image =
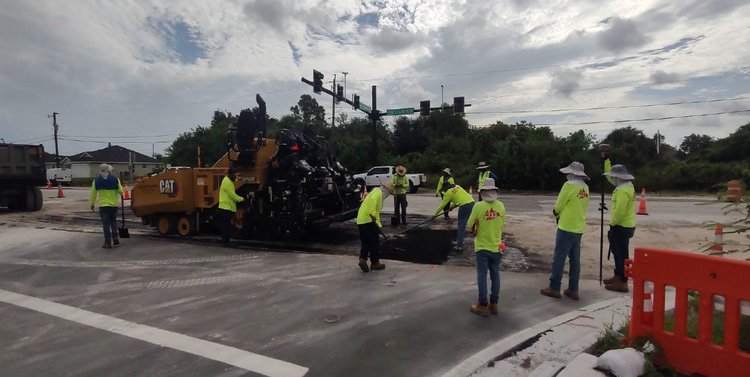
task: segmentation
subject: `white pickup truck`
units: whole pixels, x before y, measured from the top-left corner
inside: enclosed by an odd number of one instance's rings
[[[390,181],[395,172],[395,166],[375,166],[365,173],[357,174],[353,176],[355,185],[362,186],[366,185],[368,189],[379,186],[383,182]],[[421,187],[426,183],[427,179],[426,174],[417,173],[413,174],[405,174],[409,179],[409,193],[416,193],[419,187]]]

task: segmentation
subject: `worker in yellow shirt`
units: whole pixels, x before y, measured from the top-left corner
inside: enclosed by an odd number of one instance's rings
[[[475,202],[472,196],[461,187],[448,181],[443,184],[443,200],[434,212],[433,217],[437,217],[441,211],[449,211],[454,208],[458,208],[458,221],[457,234],[453,251],[463,251],[464,241],[466,230],[466,225]]]
[[[497,200],[498,192],[494,179],[488,178],[483,181],[483,186],[479,189],[482,200],[473,205],[470,216],[466,225],[475,231],[474,240],[477,272],[478,294],[478,302],[470,307],[470,312],[486,317],[492,314],[497,315],[500,286],[500,275],[499,268],[502,255],[501,242],[506,213],[504,205],[501,201]],[[491,282],[489,301],[487,295],[487,276],[488,270]]]
[[[625,293],[629,291],[624,269],[624,261],[629,258],[629,240],[633,237],[635,229],[635,190],[632,182],[634,178],[622,164],[612,166],[604,151],[601,156],[605,159],[604,174],[608,181],[615,186],[611,199],[612,203],[610,226],[608,236],[615,264],[615,272],[612,278],[604,280],[606,290]]]
[[[553,213],[557,220],[557,229],[555,247],[552,265],[552,273],[549,279],[549,286],[539,290],[541,294],[555,298],[561,298],[560,290],[565,262],[568,258],[570,263],[568,288],[563,291],[565,295],[574,300],[579,300],[580,250],[582,236],[586,229],[586,215],[589,202],[589,186],[583,181],[588,178],[584,171],[584,165],[579,162],[573,162],[568,166],[559,170],[566,175],[567,179],[557,197]]]
[[[99,212],[102,223],[105,241],[102,247],[107,249],[119,245],[119,240],[117,226],[117,211],[120,204],[119,196],[123,194],[123,189],[119,180],[116,176],[112,174],[113,166],[104,163],[99,166],[99,175],[92,183],[90,194],[90,208],[93,212],[98,198]]]
[[[373,189],[362,202],[358,211],[357,220],[357,225],[361,243],[360,256],[358,265],[364,273],[370,270],[381,270],[385,269],[385,265],[379,261],[379,234],[384,236],[380,214],[384,200],[393,193],[394,189],[392,182],[385,182],[378,188]],[[366,264],[369,256],[371,265]]]
[[[450,168],[445,168],[442,172],[437,185],[435,197],[441,197],[441,201],[444,197],[444,191],[447,189],[442,186],[446,183],[449,183],[455,186],[455,182],[451,172]],[[443,213],[446,220],[450,219],[449,218],[449,208],[445,208]]]
[[[233,183],[236,179],[236,168],[230,167],[226,175],[221,182],[219,196],[219,213],[221,224],[221,228],[222,244],[226,247],[230,246],[231,233],[232,227],[231,221],[236,211],[236,203],[244,201],[244,198],[236,194],[234,183]]]
[[[495,173],[489,170],[490,167],[488,163],[483,161],[479,163],[477,169],[479,174],[477,181],[477,188],[483,187],[483,184],[486,179],[491,178],[498,184],[498,178]]]
[[[396,174],[392,176],[391,181],[394,188],[394,215],[392,225],[396,226],[400,224],[407,225],[406,217],[407,197],[407,191],[409,187],[409,179],[406,175],[407,169],[403,166],[396,166]]]

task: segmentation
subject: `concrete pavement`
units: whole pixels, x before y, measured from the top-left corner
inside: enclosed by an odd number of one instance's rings
[[[582,283],[582,301],[555,300],[539,295],[537,290],[547,283],[547,275],[503,273],[499,316],[483,319],[467,311],[476,298],[475,270],[470,267],[421,265],[388,261],[386,271],[361,273],[356,266],[356,257],[297,253],[270,253],[177,243],[140,238],[125,240],[120,248],[101,250],[101,235],[0,226],[0,290],[46,300],[43,307],[63,304],[71,317],[53,315],[22,307],[6,300],[0,303],[0,374],[11,375],[130,376],[134,375],[187,376],[254,376],[255,372],[212,359],[200,346],[196,354],[145,340],[157,329],[189,337],[191,344],[203,341],[230,348],[247,359],[259,355],[310,369],[306,376],[438,376],[502,338],[559,315],[614,296],[589,280]],[[103,325],[100,329],[84,323],[95,315],[104,315],[102,321],[125,320],[142,330],[125,336]]]

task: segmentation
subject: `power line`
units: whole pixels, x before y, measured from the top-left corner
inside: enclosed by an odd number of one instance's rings
[[[713,103],[731,101],[736,101],[750,99],[747,97],[736,97],[734,98],[713,99],[707,100],[683,101],[675,102],[659,103],[635,105],[606,106],[583,108],[566,108],[556,109],[534,110],[518,110],[496,111],[486,111],[472,112],[472,114],[511,114],[534,113],[548,113],[559,112],[582,111],[586,111],[610,109],[649,108],[647,107],[670,106],[690,104]]]
[[[641,122],[656,121],[702,117],[720,115],[750,112],[750,109],[745,109],[741,110],[729,111],[710,113],[705,113],[676,116],[657,117],[651,118],[631,119],[627,119],[604,121],[573,122],[542,123],[533,123],[534,125],[545,126],[577,125],[615,124],[622,123]]]
[[[173,143],[173,141],[119,141],[116,143],[123,144],[158,144]],[[71,138],[66,138],[60,137],[59,140],[73,141],[89,143],[108,144],[108,141],[96,140],[87,140]]]
[[[165,137],[175,136],[179,134],[171,134],[149,135],[145,135],[123,136],[104,136],[72,135],[66,134],[60,136],[76,138],[99,139],[125,139],[142,138]]]

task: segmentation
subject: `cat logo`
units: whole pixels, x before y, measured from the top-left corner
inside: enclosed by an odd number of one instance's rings
[[[178,190],[175,180],[171,179],[163,179],[165,180],[160,180],[159,185],[160,194],[161,193],[173,197],[177,194],[177,190]]]

